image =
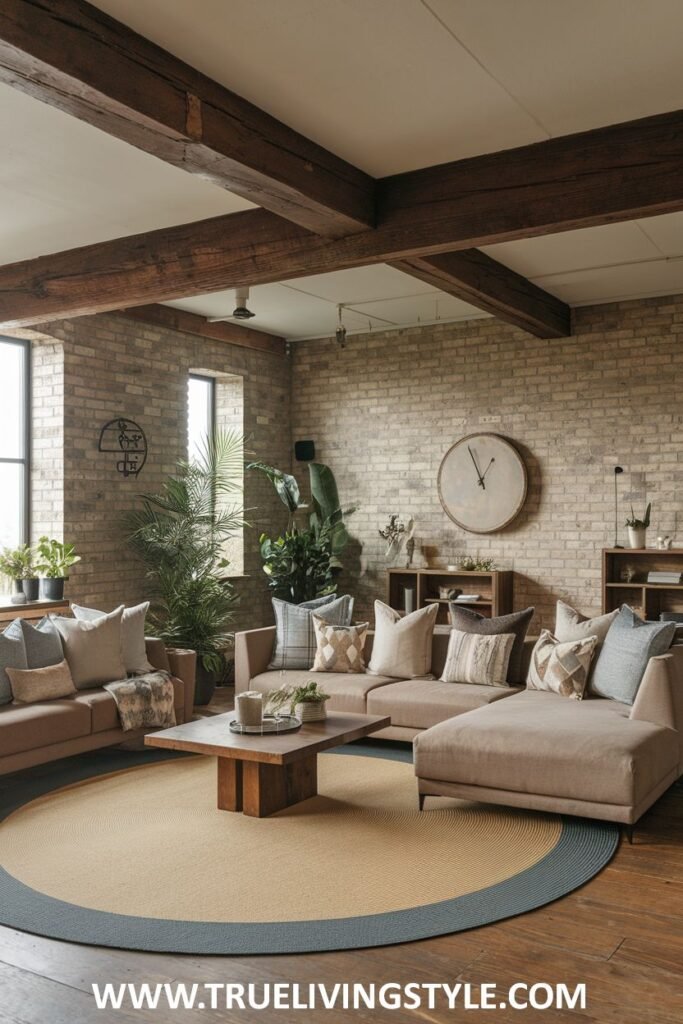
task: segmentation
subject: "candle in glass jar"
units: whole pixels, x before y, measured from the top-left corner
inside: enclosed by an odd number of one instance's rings
[[[236,716],[237,722],[244,726],[261,726],[263,717],[263,698],[262,694],[256,691],[246,691],[236,695],[235,704]]]

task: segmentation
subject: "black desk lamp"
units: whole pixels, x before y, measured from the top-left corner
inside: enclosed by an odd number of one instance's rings
[[[623,467],[616,465],[614,468],[614,502],[615,522],[614,549],[622,548],[623,546],[618,543],[618,500],[617,479],[619,475],[623,473]]]

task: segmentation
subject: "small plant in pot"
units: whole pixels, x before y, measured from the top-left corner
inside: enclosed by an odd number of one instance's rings
[[[30,576],[33,571],[32,566],[32,552],[29,545],[23,545],[15,549],[4,548],[0,555],[0,575],[4,576],[12,581],[14,590],[11,599],[12,604],[24,604],[27,599],[23,589],[24,578]]]
[[[80,561],[80,556],[75,554],[75,545],[41,536],[37,544],[37,550],[38,562],[35,569],[41,576],[41,590],[43,599],[55,601],[63,600],[64,595],[64,583],[68,579],[70,568]]]
[[[296,688],[291,695],[291,713],[303,723],[323,720],[327,717],[326,710],[326,702],[329,698],[328,694],[324,692],[316,681],[312,680],[306,684]]]
[[[632,549],[640,549],[646,547],[646,531],[650,524],[651,503],[648,503],[643,519],[636,518],[632,505],[631,508],[631,515],[626,521],[628,532],[629,547]]]

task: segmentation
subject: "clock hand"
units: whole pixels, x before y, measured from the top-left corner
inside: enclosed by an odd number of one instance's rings
[[[495,461],[495,457],[492,457],[485,471],[484,472],[482,479],[482,484],[491,466]]]
[[[481,487],[485,489],[485,485],[475,457],[470,446],[468,444],[468,450],[472,459],[478,479],[478,482]]]

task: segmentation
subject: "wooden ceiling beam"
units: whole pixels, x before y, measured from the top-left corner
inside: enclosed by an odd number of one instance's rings
[[[374,179],[308,139],[83,0],[2,0],[0,7],[0,80],[42,101],[72,115],[167,162],[210,181],[296,223],[328,237],[337,237],[366,229],[374,223]]]
[[[561,338],[571,334],[571,311],[568,305],[477,249],[473,249],[422,257],[414,257],[394,262],[389,265],[466,302],[534,335],[543,338]]]
[[[159,304],[151,304],[143,306],[124,308],[115,312],[119,315],[149,326],[172,330],[210,340],[245,348],[285,356],[285,340],[282,336],[273,335],[229,321],[212,322],[200,315]]]

